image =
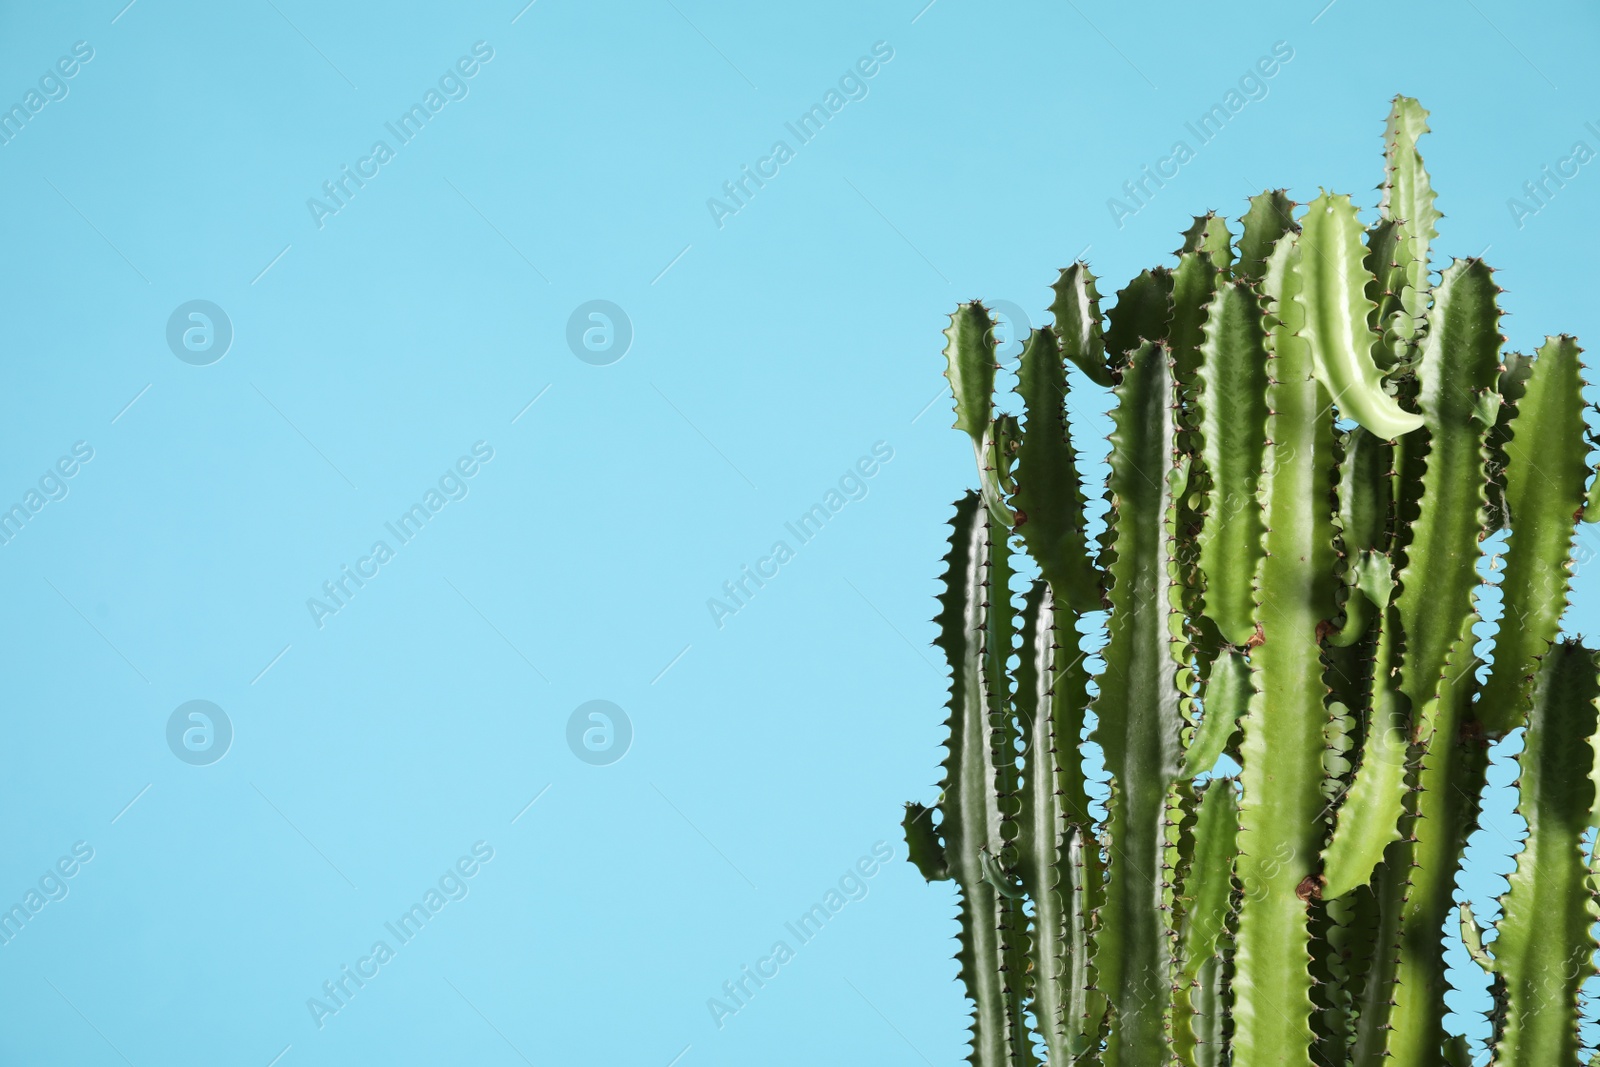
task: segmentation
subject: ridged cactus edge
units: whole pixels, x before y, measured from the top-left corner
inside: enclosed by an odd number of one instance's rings
[[[1600,518],[1580,347],[1570,335],[1551,336],[1530,356],[1504,351],[1497,276],[1478,257],[1430,267],[1440,216],[1418,145],[1429,116],[1414,99],[1396,97],[1385,131],[1382,194],[1371,222],[1347,196],[1326,192],[1304,205],[1277,189],[1253,197],[1237,228],[1207,212],[1184,235],[1175,266],[1143,271],[1103,314],[1096,276],[1080,261],[1054,282],[1053,322],[1027,336],[1014,374],[1021,418],[998,410],[995,323],[980,302],[958,306],[945,331],[946,376],[980,476],[954,509],[935,640],[951,667],[944,774],[935,804],[906,806],[908,857],[929,881],[954,881],[960,906],[959,977],[971,1004],[969,1063],[979,1067],[1467,1067],[1485,1054],[1447,1024],[1446,926],[1484,972],[1493,1003],[1484,1031],[1491,1064],[1551,1067],[1600,1059],[1580,1038],[1581,988],[1596,972],[1594,827],[1600,823],[1600,655],[1563,634],[1577,524]],[[1516,743],[1517,811],[1528,826],[1494,924],[1481,928],[1457,886],[1495,745]],[[1109,472],[1100,490],[1088,485],[1067,411],[1073,389],[1110,394]],[[1487,646],[1480,606],[1488,574],[1498,573],[1500,621]],[[1104,759],[1104,781],[1087,775],[1085,745]]]

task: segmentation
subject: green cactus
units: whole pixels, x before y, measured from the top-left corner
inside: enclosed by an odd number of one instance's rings
[[[1348,197],[1325,192],[1304,206],[1273,190],[1253,197],[1236,233],[1215,213],[1195,217],[1172,267],[1141,272],[1103,318],[1095,276],[1078,262],[1054,283],[1053,323],[1027,337],[1016,377],[1023,418],[996,413],[993,320],[978,302],[952,314],[945,353],[959,428],[971,437],[980,486],[957,503],[935,640],[952,666],[947,754],[937,808],[907,805],[908,856],[928,880],[954,880],[961,900],[960,977],[973,1004],[971,1064],[1107,1067],[1434,1067],[1472,1062],[1468,1036],[1446,1029],[1445,927],[1456,927],[1494,997],[1487,1043],[1496,1066],[1578,1064],[1579,989],[1595,972],[1596,860],[1581,844],[1600,816],[1600,656],[1561,636],[1576,523],[1600,519],[1600,478],[1592,478],[1579,345],[1554,335],[1531,357],[1503,352],[1495,276],[1478,258],[1429,274],[1439,215],[1418,147],[1428,112],[1399,96],[1387,124],[1381,203],[1368,225]],[[1457,897],[1457,879],[1488,775],[1490,747],[1521,736],[1519,810],[1530,828],[1489,935]],[[1095,545],[1067,409],[1068,363],[1114,400],[1104,532]],[[1502,616],[1489,657],[1478,659],[1484,540],[1503,532]],[[1079,638],[1104,613],[1102,668],[1092,675]],[[1086,777],[1083,744],[1098,745],[1110,782]]]

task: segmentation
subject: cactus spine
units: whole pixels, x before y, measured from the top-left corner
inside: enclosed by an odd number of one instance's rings
[[[974,1008],[970,1062],[980,1067],[1091,1065],[1095,1067],[1430,1067],[1468,1063],[1468,1038],[1446,1031],[1444,927],[1453,920],[1494,993],[1488,1046],[1495,1065],[1578,1063],[1579,988],[1594,973],[1596,901],[1583,835],[1600,821],[1600,659],[1561,634],[1576,523],[1600,519],[1600,479],[1592,479],[1579,347],[1570,336],[1550,337],[1533,357],[1502,352],[1495,276],[1476,258],[1428,272],[1439,213],[1418,146],[1428,115],[1414,100],[1396,97],[1385,134],[1385,178],[1376,221],[1366,226],[1348,197],[1325,193],[1302,207],[1280,190],[1254,196],[1236,234],[1209,212],[1186,231],[1176,267],[1140,273],[1103,318],[1095,276],[1078,262],[1054,284],[1053,323],[1027,337],[1016,377],[1024,418],[996,414],[993,322],[980,303],[959,306],[946,329],[946,373],[979,469],[979,488],[956,503],[936,637],[952,668],[945,772],[936,809],[907,805],[909,856],[929,880],[955,880],[961,901],[960,975]],[[1453,896],[1494,745],[1521,731],[1519,809],[1530,830],[1490,936]],[[1067,413],[1068,368],[1114,397],[1104,532],[1095,544]],[[1501,622],[1488,664],[1476,656],[1482,541],[1505,530]],[[1105,611],[1103,666],[1092,678],[1080,640],[1080,623]],[[1081,746],[1091,722],[1110,782],[1088,780]],[[1021,552],[1039,576],[1028,590],[1012,590]]]

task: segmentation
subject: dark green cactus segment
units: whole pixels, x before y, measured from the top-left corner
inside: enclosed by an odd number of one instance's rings
[[[1533,369],[1533,358],[1519,353],[1508,353],[1503,358],[1503,368],[1499,375],[1497,390],[1501,402],[1494,425],[1486,435],[1487,465],[1489,476],[1486,530],[1492,533],[1510,526],[1509,508],[1505,498],[1505,470],[1510,460],[1504,448],[1511,435],[1511,421],[1515,416]]]
[[[1200,253],[1216,271],[1227,272],[1233,264],[1234,254],[1226,219],[1210,211],[1206,215],[1195,217],[1193,225],[1184,232],[1184,242],[1177,254]]]
[[[1406,642],[1399,684],[1420,720],[1419,740],[1430,732],[1430,707],[1450,661],[1448,656],[1460,633],[1462,619],[1471,614],[1480,539],[1486,532],[1486,426],[1479,418],[1485,396],[1491,396],[1499,377],[1501,335],[1496,301],[1499,291],[1489,268],[1479,260],[1457,261],[1444,272],[1417,367],[1418,403],[1425,421],[1427,453],[1414,465],[1425,465],[1420,478],[1420,509],[1404,544],[1405,564],[1398,575],[1401,586],[1396,601]]]
[[[1254,633],[1256,604],[1255,573],[1262,556],[1263,519],[1257,492],[1267,439],[1267,358],[1260,300],[1249,283],[1225,283],[1217,290],[1206,318],[1196,398],[1201,465],[1206,475],[1204,514],[1199,534],[1199,567],[1204,579],[1204,609],[1228,643],[1242,646]]]
[[[1008,663],[1015,650],[1016,614],[1012,604],[1010,587],[1014,569],[1007,531],[990,517],[985,531],[990,540],[987,569],[983,670],[989,749],[998,818],[997,839],[979,855],[987,878],[997,893],[998,928],[1008,1044],[1015,1064],[1034,1063],[1030,1036],[1024,1014],[1032,977],[1028,959],[1028,923],[1021,892],[1014,887],[1019,853],[1016,843],[1021,832],[1022,786],[1019,759],[1023,740],[1011,687]],[[997,427],[1007,420],[1016,424],[1011,416],[996,420]]]
[[[947,880],[950,874],[942,842],[932,817],[934,811],[918,803],[907,803],[902,826],[908,850],[908,858],[928,882]]]
[[[1400,913],[1400,935],[1387,1037],[1388,1067],[1431,1067],[1444,1040],[1445,992],[1449,989],[1442,931],[1454,905],[1455,876],[1469,835],[1474,828],[1488,766],[1487,743],[1472,710],[1477,661],[1472,657],[1474,613],[1459,621],[1460,632],[1448,659],[1452,665],[1438,692],[1433,734],[1427,742],[1416,784],[1415,813],[1407,846],[1409,865],[1405,898]]]
[[[992,420],[992,401],[997,364],[995,358],[994,321],[982,304],[975,301],[959,306],[945,331],[947,368],[944,374],[950,383],[955,402],[956,421],[952,426],[967,433],[980,446]]]
[[[1073,913],[1085,911],[1085,900],[1074,899],[1076,872],[1069,869],[1068,842],[1085,823],[1073,820],[1066,807],[1067,794],[1058,788],[1058,777],[1077,777],[1076,794],[1083,795],[1081,761],[1077,759],[1076,734],[1070,743],[1054,734],[1054,704],[1067,695],[1056,690],[1062,669],[1057,659],[1064,650],[1057,646],[1055,612],[1049,585],[1042,581],[1033,584],[1025,601],[1022,645],[1017,672],[1016,710],[1025,748],[1018,872],[1022,888],[1034,904],[1028,952],[1032,994],[1031,1010],[1053,1063],[1067,1063],[1087,1042],[1084,999],[1088,992],[1087,959],[1074,959],[1073,951],[1092,952],[1086,928],[1073,938]],[[1075,715],[1060,716],[1082,725],[1082,702]],[[1058,774],[1057,759],[1062,756],[1068,764]]]
[[[1161,267],[1143,272],[1118,294],[1118,300],[1108,314],[1108,326],[1104,339],[1106,354],[1115,375],[1120,375],[1134,350],[1143,342],[1166,342],[1173,314],[1173,282],[1171,272]]]
[[[1573,1063],[1578,1053],[1578,995],[1583,982],[1594,973],[1593,957],[1597,946],[1591,931],[1600,914],[1587,880],[1588,873],[1577,841],[1588,828],[1596,794],[1590,776],[1595,761],[1590,741],[1596,730],[1596,702],[1600,695],[1595,654],[1574,643],[1562,642],[1551,648],[1539,667],[1520,766],[1518,810],[1528,823],[1528,836],[1502,901],[1499,935],[1491,946],[1497,969],[1506,977],[1507,1009],[1504,1033],[1495,1051],[1495,1065],[1511,1067]]]
[[[1392,485],[1389,475],[1393,465],[1393,453],[1390,445],[1364,429],[1357,427],[1344,437],[1339,482],[1339,513],[1343,550],[1349,557],[1363,550],[1386,552],[1391,548]]]
[[[1105,662],[1094,707],[1100,720],[1095,735],[1113,779],[1108,807],[1108,831],[1117,844],[1112,850],[1103,924],[1105,934],[1115,936],[1114,948],[1097,955],[1100,985],[1112,1004],[1112,1022],[1106,1067],[1135,1067],[1164,1041],[1163,1020],[1170,955],[1162,909],[1163,823],[1166,792],[1181,766],[1180,732],[1184,724],[1171,625],[1173,593],[1169,586],[1176,567],[1168,526],[1176,512],[1170,471],[1176,428],[1176,391],[1166,347],[1147,342],[1135,350],[1117,387],[1109,487],[1112,511],[1105,552],[1108,562],[1109,640],[1101,654]]]
[[[992,400],[996,369],[994,323],[988,311],[977,301],[958,306],[945,331],[946,377],[950,384],[955,403],[956,420],[952,426],[967,433],[971,439],[981,480],[984,500],[994,517],[1006,527],[1014,522],[1004,501],[1008,491],[1002,480],[1008,442],[1003,427],[996,427]]]
[[[1063,938],[1063,949],[1069,968],[1067,983],[1069,994],[1066,1007],[1068,1057],[1061,1061],[1068,1067],[1095,1067],[1100,1063],[1099,1050],[1106,1035],[1109,1018],[1106,998],[1097,987],[1097,973],[1092,961],[1097,951],[1094,939],[1093,921],[1095,912],[1103,900],[1103,873],[1097,843],[1088,827],[1069,823],[1064,834],[1063,847],[1065,881],[1061,890],[1066,907],[1067,928]]]
[[[975,1006],[971,1063],[976,1067],[1008,1067],[1016,1061],[1013,1003],[1005,968],[1010,928],[1004,899],[987,879],[983,857],[1003,850],[1001,788],[990,753],[990,701],[994,688],[986,676],[991,658],[987,644],[991,547],[989,516],[978,495],[970,492],[958,502],[940,601],[935,642],[951,664],[952,677],[941,811],[944,817],[940,827],[949,874],[957,881],[961,892],[961,925],[958,954],[960,975]]]
[[[1281,237],[1296,229],[1293,214],[1296,204],[1283,189],[1262,192],[1250,198],[1249,208],[1242,219],[1242,233],[1238,241],[1238,259],[1234,266],[1235,277],[1251,280],[1259,280],[1264,276],[1267,259]]]
[[[1412,844],[1404,839],[1389,846],[1370,888],[1359,889],[1349,897],[1368,939],[1353,939],[1352,976],[1355,983],[1355,1022],[1351,1050],[1351,1067],[1385,1067],[1388,1062],[1387,1044],[1396,976],[1400,966],[1402,912],[1409,883]],[[1408,796],[1407,826],[1415,820],[1415,792]]]
[[[1220,1062],[1219,1038],[1224,997],[1220,986],[1224,971],[1220,964],[1227,937],[1227,922],[1230,914],[1238,820],[1236,782],[1231,778],[1212,779],[1201,791],[1194,827],[1192,853],[1182,889],[1179,934],[1180,967],[1175,982],[1175,1015],[1172,1038],[1177,1061],[1186,1067]]]
[[[1364,264],[1370,280],[1365,294],[1372,307],[1368,326],[1379,339],[1374,354],[1379,367],[1387,373],[1409,358],[1411,353],[1409,340],[1403,340],[1391,329],[1402,306],[1401,300],[1408,283],[1406,271],[1399,261],[1405,239],[1403,224],[1392,219],[1381,219],[1366,230],[1365,238],[1367,251]]]
[[[1258,691],[1243,722],[1239,875],[1243,889],[1234,962],[1242,979],[1234,984],[1234,1067],[1309,1067],[1312,1039],[1309,907],[1324,830],[1322,782],[1326,687],[1322,679],[1321,636],[1335,612],[1334,519],[1331,494],[1334,453],[1331,397],[1313,373],[1312,353],[1301,335],[1306,321],[1301,289],[1304,259],[1294,239],[1284,238],[1269,261],[1263,287],[1269,299],[1268,449],[1263,479],[1267,552],[1259,571],[1262,631],[1251,654]]]
[[[1575,518],[1584,507],[1589,470],[1588,457],[1571,443],[1583,439],[1585,407],[1579,347],[1573,337],[1551,337],[1539,350],[1501,447],[1507,459],[1503,474],[1504,500],[1511,517],[1511,541],[1501,584],[1503,614],[1494,649],[1494,669],[1482,692],[1479,714],[1491,736],[1499,736],[1522,723],[1526,713],[1531,679],[1539,661],[1557,636],[1570,582],[1569,561]]]
[[[1167,334],[1169,349],[1175,365],[1175,377],[1186,392],[1193,389],[1208,312],[1215,292],[1219,272],[1208,253],[1197,251],[1186,251],[1180,257],[1179,264],[1172,274],[1172,315]]]
[[[1011,500],[1017,521],[1016,528],[1058,598],[1078,612],[1097,610],[1100,599],[1099,579],[1090,556],[1085,530],[1084,497],[1066,408],[1067,388],[1065,369],[1053,330],[1034,330],[1024,346],[1018,370],[1017,392],[1023,402],[1028,432],[1022,435],[1017,451],[1016,490]]]
[[[1053,288],[1055,296],[1051,309],[1054,320],[1054,331],[1063,355],[1074,363],[1096,385],[1108,388],[1114,383],[1103,338],[1099,294],[1095,285],[1096,278],[1082,262],[1063,270]]]
[[[1412,726],[1409,703],[1403,695],[1386,684],[1373,684],[1359,765],[1336,813],[1336,822],[1324,857],[1323,896],[1337,898],[1368,883],[1387,846],[1401,836],[1400,825],[1408,782],[1409,740]],[[1397,613],[1389,606],[1387,592],[1378,594],[1382,599],[1372,600],[1372,594],[1362,591],[1356,594],[1369,601],[1382,622],[1375,649],[1374,675],[1378,680],[1388,678],[1396,658]]]

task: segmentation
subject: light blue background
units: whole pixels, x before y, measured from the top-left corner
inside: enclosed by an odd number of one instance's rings
[[[1322,183],[1375,204],[1382,122],[1393,93],[1417,94],[1435,114],[1425,153],[1441,193],[1443,255],[1487,254],[1503,271],[1509,344],[1526,350],[1550,331],[1597,335],[1591,272],[1600,177],[1586,169],[1520,229],[1505,202],[1582,138],[1596,148],[1596,12],[1576,2],[1059,5],[955,0],[762,6],[687,0],[344,4],[101,0],[0,7],[0,102],[12,103],[80,39],[95,56],[0,153],[0,498],[9,506],[80,439],[95,456],[0,554],[6,633],[0,901],[9,905],[80,839],[95,856],[0,954],[0,1062],[21,1064],[670,1063],[955,1063],[964,1037],[950,885],[927,886],[903,860],[901,802],[934,799],[945,683],[929,620],[949,504],[974,475],[939,392],[943,318],[959,299],[1009,300],[1043,322],[1048,283],[1086,247],[1107,293],[1175,248],[1190,215],[1277,184],[1308,200]],[[319,1031],[305,1005],[478,840],[495,850],[468,887]],[[1280,40],[1295,58],[1120,231],[1105,205]],[[479,440],[495,458],[321,630],[305,606]],[[479,40],[494,59],[322,229],[305,206]],[[896,856],[722,1030],[705,1006],[881,840]],[[720,630],[705,605],[881,440],[894,458]],[[705,206],[881,40],[894,58],[721,229]],[[226,358],[206,368],[180,363],[163,340],[172,309],[198,297],[225,307],[236,334]],[[166,718],[191,698],[222,705],[237,731],[226,759],[196,769],[167,750]],[[624,707],[637,734],[621,763],[589,767],[564,742],[571,710],[599,697]],[[593,367],[567,349],[568,314],[596,297],[625,307],[636,337],[620,363]],[[1594,628],[1600,567],[1580,567],[1572,629]],[[1492,811],[1503,852],[1516,821]],[[1103,421],[1078,430],[1094,452]]]

